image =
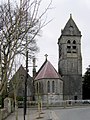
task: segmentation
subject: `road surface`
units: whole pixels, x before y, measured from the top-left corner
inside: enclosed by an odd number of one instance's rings
[[[39,120],[90,120],[90,107],[75,108],[60,108],[54,107],[56,108],[44,109],[43,112],[44,114],[39,115],[43,118],[38,119]],[[28,109],[27,113],[28,113],[26,117],[26,120],[37,120],[38,113],[38,111],[33,109]],[[19,109],[18,114],[18,120],[23,120],[23,109]],[[15,113],[13,113],[5,120],[16,120],[15,117]]]
[[[84,108],[77,108],[65,109],[51,110],[50,113],[50,119],[55,120],[90,120],[90,107],[86,107]]]

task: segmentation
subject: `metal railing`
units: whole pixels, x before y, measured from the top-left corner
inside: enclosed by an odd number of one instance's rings
[[[42,106],[45,107],[47,107],[48,104],[48,107],[69,107],[73,106],[71,107],[76,106],[90,106],[90,100],[61,100],[63,101],[59,101],[54,103],[47,103],[47,101],[43,102],[42,101]],[[38,106],[38,102],[36,101],[27,101],[27,107],[37,107]],[[23,108],[23,101],[18,101],[18,106],[19,108]]]

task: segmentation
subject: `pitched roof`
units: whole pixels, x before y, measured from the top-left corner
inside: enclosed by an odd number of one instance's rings
[[[70,13],[70,17],[63,30],[62,31],[62,35],[70,35],[81,36],[81,33],[78,28],[76,24],[72,18],[72,15]]]
[[[35,76],[35,80],[41,79],[44,78],[60,78],[60,76],[57,72],[56,70],[51,63],[47,60],[46,60],[41,67],[38,72],[36,78]]]
[[[21,65],[15,73],[11,79],[12,81],[16,76],[19,77],[23,75],[25,78],[26,74],[26,71],[22,65]],[[33,78],[28,74],[28,78],[31,79]]]

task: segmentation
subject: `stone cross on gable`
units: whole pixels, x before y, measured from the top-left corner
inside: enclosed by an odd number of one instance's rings
[[[45,55],[46,61],[48,56],[46,53]]]

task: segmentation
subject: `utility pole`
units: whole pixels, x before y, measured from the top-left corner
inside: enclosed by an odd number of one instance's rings
[[[25,84],[24,97],[24,120],[25,120],[25,118],[27,107],[27,85],[28,73],[28,51],[26,51],[26,71]]]
[[[25,118],[27,110],[27,86],[28,72],[28,46],[27,42],[28,38],[28,35],[26,35],[26,72],[25,83],[24,96],[24,120],[25,120]],[[27,25],[28,15],[27,17],[28,10],[27,12],[28,4],[27,6],[28,1],[26,0],[25,0],[26,4],[26,9],[25,7],[26,11],[26,32],[27,30]],[[21,0],[21,2],[22,4],[22,0]]]

